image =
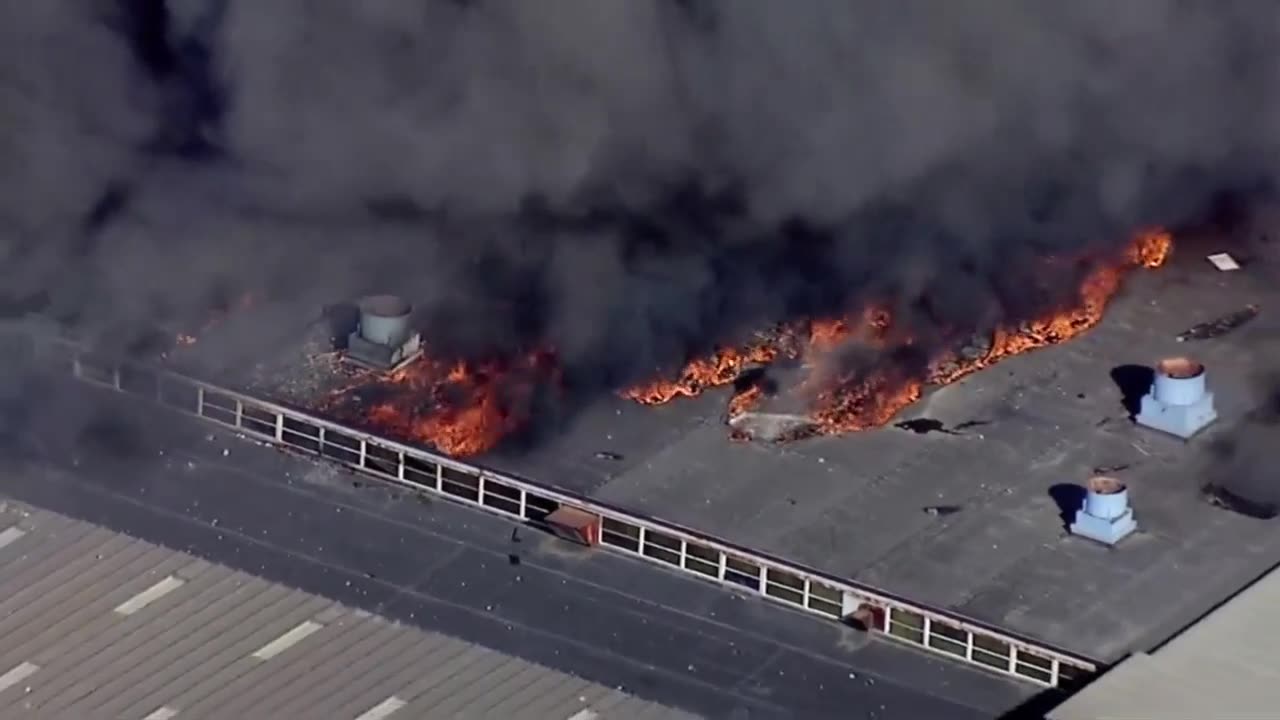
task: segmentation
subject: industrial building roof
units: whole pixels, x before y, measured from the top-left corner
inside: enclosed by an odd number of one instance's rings
[[[1280,358],[1280,316],[1267,313],[1277,297],[1274,273],[1259,257],[1247,272],[1221,273],[1201,256],[1187,253],[1160,272],[1136,276],[1096,329],[1067,343],[1018,356],[931,393],[900,418],[928,418],[960,431],[922,434],[892,426],[842,437],[830,437],[781,446],[732,442],[721,421],[726,395],[719,393],[651,409],[608,400],[582,414],[569,430],[525,454],[484,458],[491,466],[576,490],[603,501],[727,539],[735,543],[968,617],[1107,663],[1163,640],[1257,575],[1280,554],[1280,526],[1220,510],[1204,502],[1201,490],[1213,440],[1226,435],[1257,402],[1256,378]],[[1130,423],[1116,379],[1119,368],[1190,352],[1205,363],[1221,420],[1188,443]],[[1127,483],[1140,531],[1114,550],[1066,533],[1063,516],[1074,513],[1084,481],[1101,471]],[[1251,302],[1265,308],[1254,322],[1218,339],[1182,344],[1175,337],[1190,325],[1238,310]],[[617,454],[600,460],[600,449]]]
[[[820,438],[782,446],[731,442],[722,421],[727,394],[720,391],[658,407],[642,407],[618,398],[603,398],[535,447],[494,452],[477,463],[688,528],[837,577],[850,579],[1105,663],[1158,644],[1263,571],[1280,551],[1280,526],[1211,507],[1200,492],[1213,441],[1228,434],[1256,404],[1256,376],[1280,359],[1280,317],[1269,310],[1280,295],[1275,247],[1255,246],[1240,271],[1222,272],[1204,258],[1217,246],[1182,243],[1167,268],[1135,275],[1097,328],[1070,342],[1018,356],[927,395],[900,418],[926,418],[951,431],[923,433],[891,426],[847,436]],[[1125,406],[1125,368],[1188,352],[1206,364],[1220,420],[1189,443],[1132,424]],[[1066,533],[1064,519],[1074,514],[1080,483],[1100,472],[1119,477],[1129,488],[1140,531],[1114,550]],[[1223,336],[1181,343],[1178,338],[1189,326],[1237,311],[1250,304],[1263,308],[1256,320]],[[291,401],[307,391],[296,387],[279,389]]]
[[[440,633],[427,631],[90,524],[10,502],[0,508],[0,701],[0,717],[145,718],[149,720],[254,717],[396,720],[400,718],[490,717],[571,720],[603,718],[691,718],[696,716],[637,698],[629,694]]]
[[[1280,662],[1276,658],[1273,630],[1280,619],[1280,570],[1273,571],[1154,652],[1133,655],[1048,714],[1049,720],[1096,720],[1100,718],[1210,717],[1237,720],[1269,720],[1277,716],[1277,688],[1280,684]]]
[[[612,553],[592,551],[476,510],[407,493],[331,466],[220,433],[195,420],[119,396],[86,397],[83,384],[25,383],[41,403],[0,403],[1,494],[16,501],[183,552],[204,562],[337,604],[530,663],[653,703],[700,715],[772,718],[829,716],[991,718],[1027,700],[1037,688],[955,664]],[[116,582],[138,583],[126,572]]]

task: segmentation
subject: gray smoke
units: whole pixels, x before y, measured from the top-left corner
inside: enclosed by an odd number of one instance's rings
[[[1269,518],[1280,514],[1280,484],[1274,471],[1275,441],[1280,429],[1280,375],[1271,375],[1257,384],[1262,393],[1260,405],[1212,447],[1211,459],[1202,473],[1208,479],[1206,491],[1228,508],[1256,517]]]
[[[923,324],[970,327],[1060,300],[1074,279],[1036,277],[1035,262],[1049,254],[1116,247],[1136,225],[1187,221],[1217,192],[1268,186],[1277,168],[1280,19],[1268,3],[1177,0],[1080,0],[1068,3],[821,0],[360,0],[43,0],[0,8],[0,280],[13,301],[36,297],[80,329],[133,326],[199,312],[220,295],[251,288],[308,307],[376,288],[408,292],[425,310],[429,339],[449,352],[474,353],[549,343],[569,367],[609,383],[681,361],[690,352],[783,317],[840,311],[869,296],[888,297]]]

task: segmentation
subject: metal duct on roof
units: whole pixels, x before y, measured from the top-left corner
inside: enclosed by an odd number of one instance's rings
[[[1217,419],[1213,393],[1207,390],[1205,365],[1184,356],[1161,360],[1155,367],[1155,378],[1149,392],[1141,400],[1140,412],[1134,418],[1138,424],[1188,439]]]

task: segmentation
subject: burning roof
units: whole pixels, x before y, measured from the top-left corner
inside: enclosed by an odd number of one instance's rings
[[[786,322],[759,333],[747,345],[718,348],[709,355],[690,359],[677,373],[621,390],[620,395],[645,405],[657,405],[699,395],[712,388],[735,386],[725,415],[736,437],[754,437],[749,420],[763,402],[777,394],[768,374],[778,365],[796,368],[802,379],[784,392],[801,406],[780,429],[766,434],[770,439],[790,440],[809,435],[836,435],[881,426],[920,397],[927,385],[946,385],[1011,356],[1069,340],[1097,325],[1128,272],[1161,267],[1172,249],[1172,236],[1162,229],[1140,232],[1119,257],[1092,259],[1075,296],[1038,317],[984,332],[975,328],[950,328],[942,342],[922,343],[908,323],[900,323],[888,304],[871,304],[847,316]],[[539,349],[519,356],[468,361],[432,357],[428,342],[427,357],[391,374],[359,373],[323,401],[323,412],[456,456],[476,455],[490,450],[531,421],[535,403],[544,391],[556,392],[562,377],[553,350]],[[1050,272],[1060,271],[1068,259],[1051,257],[1044,262]]]
[[[448,362],[426,356],[390,374],[361,373],[348,385],[332,393],[322,408],[330,414],[376,428],[389,435],[429,445],[442,452],[457,457],[471,456],[487,451],[528,422],[538,390],[557,385],[559,373],[553,354],[545,352],[533,352],[516,358],[472,363],[461,361]]]
[[[971,330],[955,342],[946,344],[915,366],[902,361],[904,354],[918,343],[910,328],[898,327],[891,312],[882,307],[869,307],[857,316],[808,322],[807,335],[796,326],[786,326],[770,340],[745,348],[720,350],[710,359],[694,359],[675,380],[661,380],[625,391],[625,395],[645,404],[657,404],[700,393],[707,388],[738,382],[750,363],[770,363],[779,358],[801,359],[810,370],[810,377],[800,386],[809,401],[808,422],[789,422],[789,432],[767,434],[774,439],[789,439],[808,434],[841,434],[884,425],[903,409],[918,399],[927,385],[945,385],[1002,360],[1033,349],[1066,341],[1095,326],[1102,318],[1107,304],[1119,289],[1125,273],[1138,268],[1157,268],[1164,264],[1172,247],[1172,236],[1162,229],[1139,233],[1121,257],[1110,262],[1099,262],[1086,276],[1073,301],[1017,326],[997,326],[989,338],[974,338]],[[740,387],[729,403],[728,420],[741,437],[752,435],[743,421],[767,393],[759,382]],[[841,362],[840,350],[856,342],[873,351],[872,360],[849,365]]]

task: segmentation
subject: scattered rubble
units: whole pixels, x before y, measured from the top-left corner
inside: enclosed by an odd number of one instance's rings
[[[752,411],[743,413],[729,419],[728,423],[734,432],[733,439],[767,442],[782,442],[802,435],[815,427],[815,421],[807,415],[786,413],[756,412]]]
[[[1233,331],[1253,320],[1261,312],[1258,305],[1250,304],[1240,310],[1232,312],[1215,319],[1197,324],[1176,336],[1177,342],[1204,340],[1216,338]]]

